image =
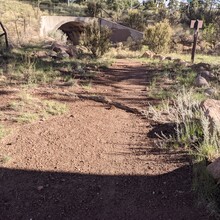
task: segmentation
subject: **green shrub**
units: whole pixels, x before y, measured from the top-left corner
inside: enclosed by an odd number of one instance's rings
[[[204,30],[203,31],[203,39],[207,42],[213,47],[215,47],[215,46],[219,41],[218,36],[217,25],[210,23],[209,25],[205,26]]]
[[[149,49],[157,53],[166,52],[170,51],[169,50],[172,33],[172,29],[168,21],[166,20],[162,22],[160,22],[158,23],[153,26],[147,27],[144,33],[144,40],[146,45],[148,45]]]
[[[86,15],[92,17],[96,17],[101,13],[102,7],[101,3],[98,3],[96,2],[91,1],[87,3],[87,7],[85,11]]]
[[[143,13],[142,13],[137,9],[132,9],[128,10],[128,12],[127,16],[128,16],[125,20],[126,23],[132,28],[139,29],[137,30],[143,31],[144,29],[144,20]]]
[[[81,36],[81,45],[86,47],[93,55],[95,57],[99,57],[105,54],[109,49],[110,45],[110,41],[109,39],[111,32],[108,27],[100,27],[99,22],[98,24],[97,20],[86,26],[84,32]]]
[[[62,31],[58,29],[58,30],[50,32],[49,35],[49,36],[59,42],[61,42],[65,44],[67,43],[68,36]]]

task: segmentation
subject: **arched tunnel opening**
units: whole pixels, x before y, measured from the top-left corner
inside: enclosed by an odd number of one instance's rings
[[[84,23],[80,22],[69,22],[67,23],[66,23],[62,25],[58,28],[60,30],[67,35],[67,37],[68,41],[69,41],[74,45],[78,45],[80,40],[80,36],[83,31],[85,26]]]

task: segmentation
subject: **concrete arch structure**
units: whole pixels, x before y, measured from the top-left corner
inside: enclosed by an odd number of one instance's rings
[[[85,17],[81,17],[63,16],[42,16],[41,19],[40,36],[46,36],[50,33],[57,30],[58,29],[63,25],[70,22],[75,22],[80,23],[83,25],[84,25],[94,19],[95,18]]]
[[[79,37],[80,33],[85,25],[90,22],[96,20],[100,22],[100,25],[109,27],[112,31],[111,39],[110,40],[115,43],[117,42],[121,42],[126,41],[129,37],[133,39],[134,41],[138,41],[143,39],[143,33],[133,29],[105,19],[101,19],[88,17],[82,17],[62,16],[41,16],[41,21],[40,36],[45,37],[43,36],[47,36],[50,33],[55,31],[60,28],[63,32],[67,32],[71,30],[73,33],[74,31],[74,26],[76,29],[76,33],[74,34]],[[76,40],[75,44],[76,42],[77,44],[77,38]],[[68,26],[67,24],[69,24],[69,28]],[[78,31],[77,29],[76,27],[78,27]],[[67,37],[71,38],[70,36]]]

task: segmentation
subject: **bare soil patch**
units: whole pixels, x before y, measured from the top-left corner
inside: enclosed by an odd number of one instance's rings
[[[144,219],[161,219],[166,220],[187,219],[211,219],[203,209],[197,207],[195,199],[191,189],[192,185],[192,170],[188,162],[188,158],[185,152],[169,152],[156,149],[147,135],[151,124],[145,119],[135,114],[129,113],[124,110],[94,101],[81,99],[76,95],[70,95],[74,92],[79,95],[84,94],[102,95],[116,102],[120,102],[127,106],[141,110],[145,107],[147,101],[145,87],[146,83],[149,79],[146,67],[137,62],[121,60],[105,73],[101,73],[95,80],[91,89],[87,90],[76,89],[75,91],[57,88],[45,88],[33,89],[33,94],[44,99],[54,99],[68,103],[69,111],[65,115],[52,117],[46,120],[37,121],[33,123],[15,127],[14,131],[2,140],[0,150],[1,155],[6,155],[11,159],[6,163],[1,165],[0,172],[0,219],[81,219]],[[11,93],[1,95],[1,102],[4,107]]]

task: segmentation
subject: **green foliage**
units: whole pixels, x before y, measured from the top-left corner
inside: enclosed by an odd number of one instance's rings
[[[106,0],[107,7],[110,9],[118,11],[122,10],[126,10],[132,7],[134,7],[138,5],[138,1],[136,0]]]
[[[144,29],[144,24],[143,19],[144,21],[143,14],[142,12],[137,9],[130,9],[132,10],[128,10],[128,14],[125,20],[125,21],[128,25],[129,27],[140,30],[141,31],[145,30]]]
[[[110,40],[109,40],[111,32],[108,27],[102,26],[101,27],[97,21],[95,21],[86,26],[84,32],[81,36],[81,45],[86,47],[93,55],[95,57],[99,57],[105,54],[108,50],[110,46]]]
[[[209,118],[206,117],[205,113],[201,112],[201,114],[200,119],[203,131],[203,141],[201,142],[197,148],[197,154],[198,158],[203,159],[213,160],[219,157],[220,153],[220,140],[219,142],[220,134],[220,130],[219,126],[214,123],[210,127],[210,122]]]
[[[158,23],[153,26],[147,27],[144,33],[144,39],[145,43],[149,48],[151,50],[157,53],[165,52],[169,51],[169,49],[172,33],[172,29],[170,25],[166,19],[165,21],[161,22]]]
[[[62,31],[58,29],[59,30],[54,31],[50,33],[49,34],[50,37],[59,42],[61,42],[65,44],[67,43],[68,36]]]
[[[203,34],[203,39],[207,41],[205,42],[208,42],[211,46],[215,47],[215,46],[219,41],[218,34],[217,25],[210,23],[211,24],[207,25],[203,31],[202,36]]]
[[[164,88],[162,88],[158,85],[157,84],[157,79],[155,76],[150,83],[151,84],[147,87],[146,91],[147,89],[147,95],[151,98],[164,100],[168,98],[172,98],[172,94],[173,92],[170,87],[169,90],[168,90]]]
[[[90,0],[87,4],[87,7],[85,11],[86,15],[90,17],[97,17],[99,14],[100,16],[100,14],[102,10],[102,4],[97,2],[91,1]]]
[[[5,164],[10,161],[11,158],[8,156],[4,155],[0,155],[0,162],[1,166],[3,164]]]
[[[215,219],[219,219],[220,208],[220,196],[219,198],[220,190],[219,186],[216,182],[211,176],[208,172],[206,168],[207,164],[206,160],[202,159],[204,160],[197,160],[195,164],[194,162],[193,168],[193,172],[194,176],[193,181],[193,189],[197,194],[200,201],[201,202],[206,205],[207,208],[212,215],[214,220]]]
[[[196,75],[196,73],[192,71],[190,71],[186,73],[182,72],[176,75],[177,82],[181,85],[182,85],[188,88],[193,85]]]
[[[46,113],[47,113],[51,115],[59,115],[63,114],[67,112],[67,108],[66,104],[58,103],[60,102],[50,101],[44,101],[44,106]]]
[[[31,123],[39,119],[39,118],[38,114],[32,113],[23,113],[17,117],[16,120],[17,122],[22,123]]]
[[[31,123],[42,118],[46,118],[52,115],[52,116],[57,115],[61,115],[67,112],[69,110],[68,109],[67,105],[56,101],[47,100],[43,101],[30,95],[26,90],[25,90],[20,93],[18,101],[14,101],[9,105],[10,109],[15,111],[19,114],[18,115],[14,120],[20,123]]]

